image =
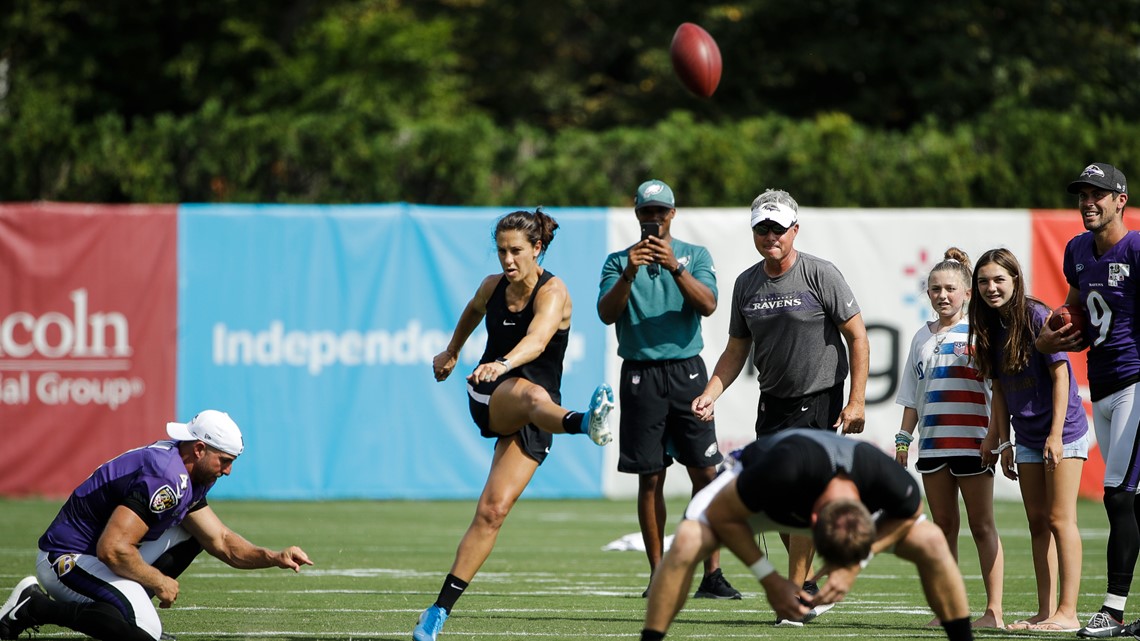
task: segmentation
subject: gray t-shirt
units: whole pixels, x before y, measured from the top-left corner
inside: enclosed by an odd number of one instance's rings
[[[843,276],[832,263],[800,251],[791,270],[775,279],[767,275],[761,262],[744,271],[735,282],[732,300],[729,334],[735,338],[751,338],[760,391],[781,398],[795,398],[823,391],[843,382],[849,371],[846,349],[839,326],[860,312],[860,308]]]

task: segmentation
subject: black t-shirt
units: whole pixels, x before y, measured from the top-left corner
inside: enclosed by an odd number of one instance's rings
[[[744,467],[737,480],[737,489],[742,501],[752,512],[765,514],[776,523],[796,528],[810,528],[813,506],[830,481],[841,471],[853,481],[859,492],[861,501],[872,514],[881,511],[886,518],[909,518],[917,512],[921,501],[918,485],[910,474],[893,459],[872,444],[818,430],[794,429],[755,441],[743,450],[741,460]]]

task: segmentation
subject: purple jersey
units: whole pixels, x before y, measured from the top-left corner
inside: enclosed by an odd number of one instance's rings
[[[123,504],[140,516],[149,528],[142,541],[156,540],[163,532],[181,523],[192,508],[204,506],[204,498],[214,482],[202,487],[194,487],[175,441],[159,441],[148,446],[128,451],[102,465],[73,492],[39,541],[39,549],[46,552],[95,554],[97,542],[116,507]]]
[[[1130,274],[1132,265],[1140,268],[1140,233],[1130,231],[1101,257],[1096,255],[1092,232],[1083,233],[1070,240],[1065,249],[1063,268],[1067,283],[1080,291],[1080,301],[1087,311],[1088,319],[1084,333],[1090,348],[1088,354],[1088,370],[1091,398],[1095,401],[1140,380],[1140,355],[1135,334],[1137,330],[1137,284]]]
[[[1001,386],[1017,444],[1036,449],[1042,449],[1051,430],[1053,411],[1053,389],[1050,366],[1059,361],[1064,361],[1069,383],[1068,402],[1062,438],[1064,444],[1074,443],[1088,432],[1087,418],[1078,391],[1078,386],[1066,353],[1044,354],[1035,349],[1030,349],[1030,358],[1026,370],[1013,374],[999,374],[997,378]],[[1045,305],[1030,301],[1028,306],[1031,316],[1031,327],[1035,336],[1040,330],[1049,311]],[[999,346],[1005,344],[1008,332],[1003,329],[997,335],[994,344]],[[1002,362],[1000,353],[996,349],[992,360],[996,363]]]

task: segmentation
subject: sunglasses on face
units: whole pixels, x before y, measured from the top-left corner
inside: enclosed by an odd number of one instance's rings
[[[773,222],[761,222],[753,227],[753,231],[758,235],[764,236],[773,231],[777,236],[782,236],[790,229]]]

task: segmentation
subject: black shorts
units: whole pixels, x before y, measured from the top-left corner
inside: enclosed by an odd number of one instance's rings
[[[620,428],[618,472],[644,474],[658,472],[670,466],[675,459],[687,467],[700,468],[716,466],[723,460],[717,441],[714,423],[701,421],[694,416],[691,407],[692,401],[702,393],[708,381],[707,371],[703,359],[697,356],[688,359],[663,361],[623,361],[619,388]]]
[[[949,457],[931,457],[919,458],[915,465],[915,470],[921,474],[935,473],[948,466],[951,473],[954,477],[965,477],[988,473],[993,476],[995,472],[992,466],[982,466],[981,456],[951,456]]]
[[[532,424],[528,424],[514,434],[505,436],[494,432],[489,429],[489,406],[473,397],[469,388],[468,393],[470,414],[475,423],[479,427],[481,434],[484,438],[510,438],[517,435],[520,439],[520,444],[524,452],[541,465],[548,454],[553,441],[553,434],[541,430]]]
[[[813,428],[831,430],[838,420],[843,407],[843,387],[841,383],[823,391],[800,397],[785,399],[761,392],[759,400],[755,428],[757,437],[790,428]]]

